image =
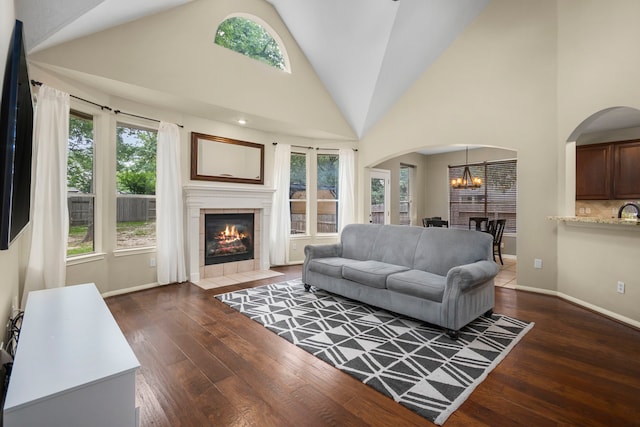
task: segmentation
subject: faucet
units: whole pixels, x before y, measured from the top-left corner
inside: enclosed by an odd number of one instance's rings
[[[640,206],[634,203],[627,203],[620,207],[620,208],[618,212],[618,218],[622,218],[622,214],[625,208],[630,206],[634,208],[636,212],[636,217],[640,217]]]

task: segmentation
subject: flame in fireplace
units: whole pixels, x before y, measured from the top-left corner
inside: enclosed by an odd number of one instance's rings
[[[221,241],[225,243],[230,243],[235,241],[240,240],[245,237],[244,233],[240,233],[237,229],[235,225],[231,225],[231,226],[227,224],[224,231],[220,232],[217,240]]]

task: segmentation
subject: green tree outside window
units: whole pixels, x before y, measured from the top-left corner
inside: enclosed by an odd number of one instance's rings
[[[278,44],[266,29],[254,21],[246,18],[238,17],[233,17],[227,19],[221,23],[216,32],[215,43],[216,44],[234,51],[282,70],[285,70],[285,61]]]

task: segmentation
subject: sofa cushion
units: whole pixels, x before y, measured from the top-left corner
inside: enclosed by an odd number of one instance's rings
[[[406,267],[389,264],[377,261],[370,260],[368,261],[361,261],[345,264],[342,269],[342,277],[346,279],[351,280],[364,285],[384,289],[386,286],[386,280],[389,275],[392,274],[408,270]]]
[[[492,260],[492,236],[488,233],[469,230],[431,227],[424,229],[416,248],[413,269],[434,273],[445,277],[452,267],[474,263],[481,260]]]
[[[375,245],[373,246],[369,259],[414,269],[413,265],[416,248],[420,237],[425,229],[423,227],[392,225],[386,225],[378,231]]]
[[[409,270],[402,272],[396,273],[388,276],[387,281],[387,288],[392,291],[414,296],[420,298],[426,299],[437,302],[442,302],[447,277],[419,270]]]
[[[342,278],[342,267],[347,264],[360,261],[339,257],[329,257],[327,258],[320,258],[314,259],[309,262],[309,271],[317,272],[328,276],[338,278]]]
[[[377,236],[384,225],[374,224],[347,224],[341,232],[341,237],[342,251],[341,255],[346,258],[354,259],[363,261],[371,258],[371,252],[376,242]]]

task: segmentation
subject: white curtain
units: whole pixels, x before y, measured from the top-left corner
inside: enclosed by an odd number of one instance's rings
[[[67,176],[67,152],[69,121],[69,94],[57,90],[42,84],[38,93],[34,127],[34,152],[32,190],[31,225],[31,241],[28,258],[22,302],[23,309],[30,291],[66,286],[66,257],[68,233]]]
[[[270,234],[269,238],[270,258],[271,265],[283,265],[288,263],[289,257],[289,246],[291,222],[290,216],[289,197],[290,175],[290,165],[291,149],[290,145],[278,143],[276,146],[274,164],[274,178],[275,192],[273,198],[273,204],[271,214]]]
[[[187,281],[186,271],[183,231],[183,205],[180,166],[180,132],[177,125],[171,123],[161,122],[159,126],[157,142],[156,177],[156,234],[157,280],[159,284],[164,284]]]
[[[355,157],[354,150],[350,149],[339,149],[339,156],[339,216],[338,220],[339,232],[347,225],[355,222],[355,197],[354,193],[355,177]]]

